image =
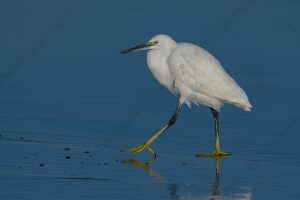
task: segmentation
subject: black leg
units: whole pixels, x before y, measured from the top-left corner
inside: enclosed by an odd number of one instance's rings
[[[135,148],[127,149],[120,150],[123,152],[132,152],[132,155],[134,155],[146,149],[151,153],[154,155],[154,159],[156,157],[156,153],[150,148],[150,146],[162,133],[176,122],[179,111],[179,110],[181,106],[182,105],[180,101],[179,102],[174,113],[170,119],[169,120],[167,124],[166,124],[154,135],[145,143]]]
[[[218,112],[212,108],[210,108],[213,114],[214,120],[215,132],[215,136],[218,137],[219,137],[219,121]]]
[[[171,118],[170,118],[168,123],[169,127],[171,126],[176,122],[180,107],[181,106],[179,102],[174,113]]]
[[[206,157],[208,156],[217,157],[230,155],[230,153],[222,152],[221,149],[220,144],[219,127],[219,122],[218,111],[212,108],[210,108],[212,112],[214,120],[215,134],[215,138],[216,142],[215,147],[215,151],[209,154],[205,153],[206,154],[196,154],[196,157]]]

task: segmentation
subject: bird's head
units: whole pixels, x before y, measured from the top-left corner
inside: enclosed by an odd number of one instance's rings
[[[149,41],[143,44],[141,44],[125,50],[120,53],[124,54],[129,53],[134,51],[145,50],[161,50],[175,47],[176,45],[176,43],[170,36],[162,34],[159,34],[150,39]]]

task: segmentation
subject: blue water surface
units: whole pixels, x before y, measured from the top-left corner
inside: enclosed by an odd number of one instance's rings
[[[28,1],[2,0],[0,4],[0,147],[0,199],[172,199],[176,200],[213,199],[299,199],[300,141],[299,75],[300,29],[300,2],[296,0],[285,0],[169,1],[137,1],[95,1],[89,0],[63,1]],[[214,133],[213,120],[209,109],[204,107],[183,107],[177,123],[151,146],[160,156],[148,166],[146,162],[152,157],[146,151],[134,157],[126,153],[119,153],[120,149],[141,144],[158,130],[170,117],[177,103],[177,98],[159,85],[147,68],[145,53],[119,55],[120,51],[137,44],[143,43],[158,33],[170,34],[176,41],[192,42],[205,48],[218,58],[228,73],[245,89],[254,109],[247,113],[232,106],[224,106],[220,115],[220,129],[222,148],[233,155],[220,160],[209,158],[196,158],[193,154],[213,151],[214,145]]]

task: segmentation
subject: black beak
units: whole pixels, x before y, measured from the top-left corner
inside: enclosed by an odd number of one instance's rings
[[[131,52],[134,51],[141,49],[146,48],[153,45],[150,44],[148,43],[145,44],[137,45],[137,46],[130,48],[121,52],[121,54],[126,54]]]

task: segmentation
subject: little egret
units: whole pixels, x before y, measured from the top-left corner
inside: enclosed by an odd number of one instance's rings
[[[214,157],[230,155],[230,153],[222,152],[220,146],[219,123],[218,113],[223,103],[232,104],[246,111],[250,111],[252,107],[243,89],[229,76],[215,57],[202,48],[190,43],[177,43],[168,35],[159,34],[146,43],[128,49],[121,52],[123,54],[140,50],[147,50],[147,63],[150,70],[156,79],[171,92],[179,97],[179,102],[174,113],[167,123],[152,137],[145,143],[135,148],[126,149],[120,150],[123,152],[130,152],[134,155],[146,149],[156,157],[156,153],[150,148],[151,144],[167,129],[175,123],[180,109],[183,103],[187,104],[190,108],[191,103],[198,105],[201,104],[210,108],[213,113],[216,142],[214,152],[207,154],[196,154],[196,156],[212,156]]]

